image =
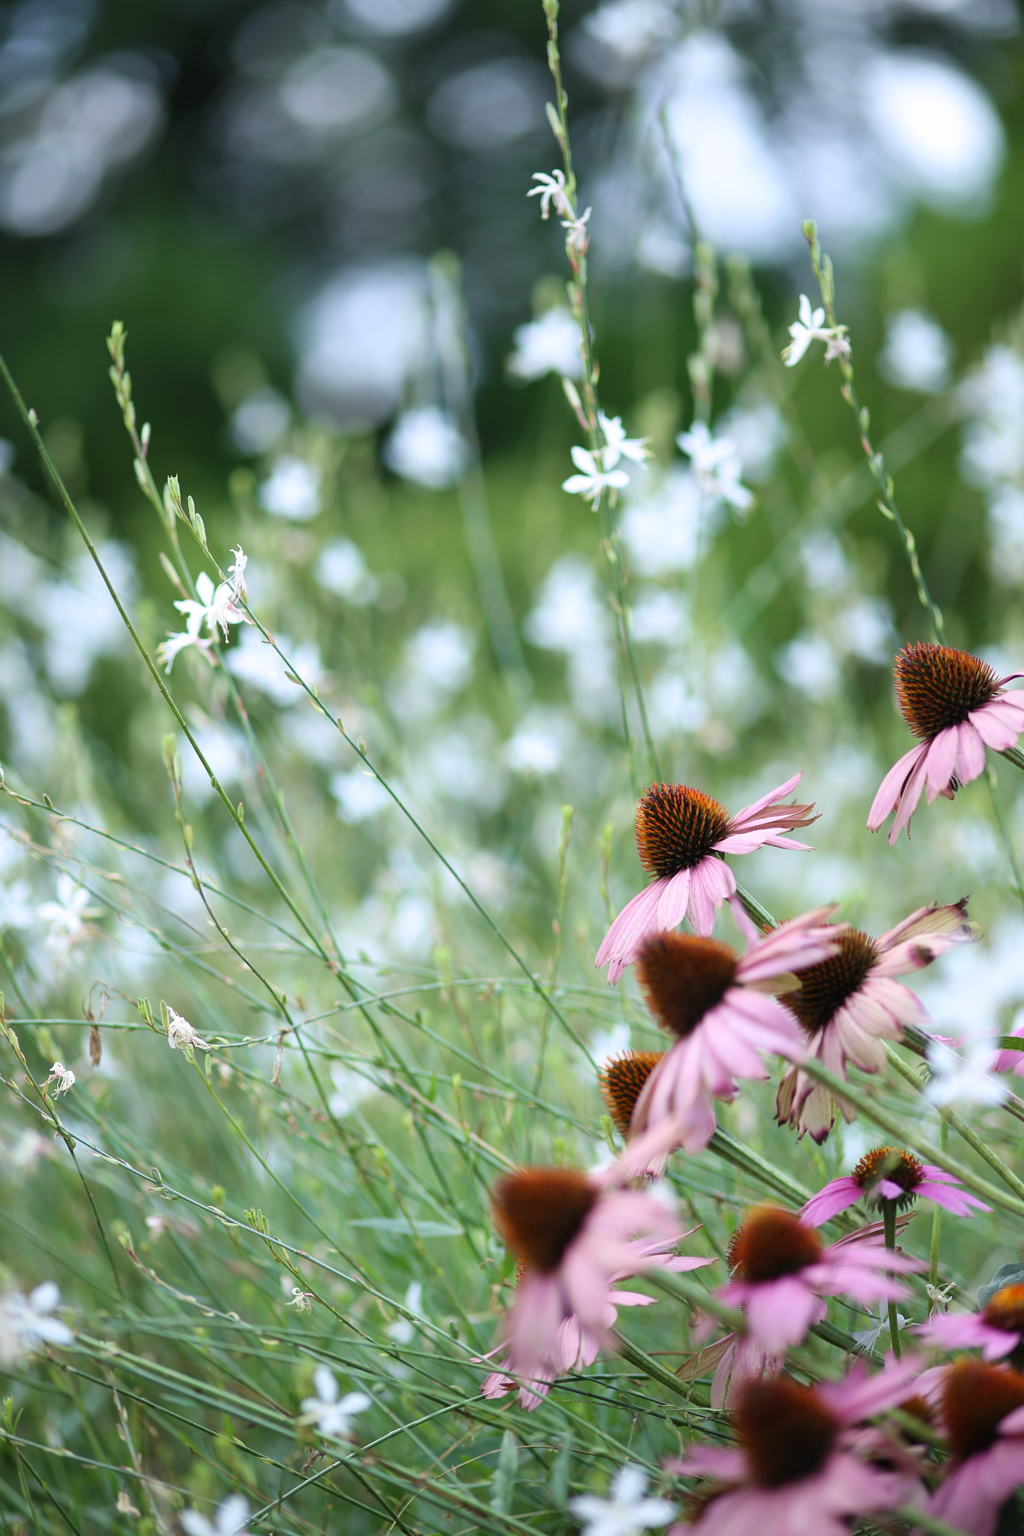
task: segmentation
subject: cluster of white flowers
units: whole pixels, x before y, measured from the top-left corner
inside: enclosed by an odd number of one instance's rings
[[[579,472],[563,481],[563,491],[580,495],[596,507],[605,491],[622,489],[629,484],[629,473],[617,467],[624,458],[639,465],[644,463],[648,456],[646,440],[628,438],[619,417],[609,418],[600,410],[597,416],[605,444],[592,451],[575,445],[571,450],[571,457]]]
[[[37,907],[36,916],[50,927],[44,943],[47,950],[57,962],[64,961],[76,946],[81,944],[89,935],[88,919],[99,915],[100,909],[89,906],[89,893],[75,883],[66,872],[58,876],[56,900],[46,901]]]
[[[74,1072],[66,1067],[59,1061],[55,1061],[44,1084],[44,1088],[52,1086],[53,1097],[58,1097],[69,1092],[76,1082],[76,1076]]]
[[[553,206],[566,232],[566,249],[571,261],[575,262],[585,253],[589,242],[588,222],[593,211],[589,206],[582,215],[578,215],[570,198],[563,170],[556,168],[550,175],[543,173],[534,173],[532,179],[539,184],[526,193],[528,197],[538,196],[540,200],[541,218],[547,221]]]
[[[313,1377],[316,1396],[302,1400],[300,1423],[315,1426],[322,1436],[333,1439],[346,1439],[351,1435],[353,1419],[371,1405],[371,1399],[363,1392],[352,1392],[339,1399],[339,1388],[336,1378],[327,1366],[320,1364],[314,1369]]]
[[[753,493],[741,483],[742,463],[734,443],[728,438],[714,438],[705,422],[695,421],[689,430],[677,436],[677,443],[682,452],[689,457],[692,471],[700,489],[705,504],[713,505],[724,502],[740,512],[746,512],[753,504]]]
[[[201,1038],[190,1022],[179,1015],[173,1008],[168,1008],[167,1040],[171,1049],[181,1049],[188,1048],[204,1050],[211,1050],[210,1045]]]
[[[825,326],[825,309],[820,307],[812,309],[809,298],[802,294],[799,301],[798,313],[799,318],[788,327],[791,340],[781,355],[786,366],[793,367],[800,361],[812,343],[819,340],[826,343],[825,365],[835,358],[847,358],[852,348],[846,334],[846,325]]]
[[[229,626],[251,622],[241,605],[246,597],[245,571],[248,561],[241,548],[232,550],[235,559],[228,569],[228,581],[215,585],[207,572],[200,572],[196,580],[197,598],[177,600],[174,605],[186,617],[186,628],[182,632],[170,634],[157,648],[157,656],[169,674],[176,656],[186,648],[195,647],[209,658],[213,641],[219,636],[226,642],[229,635]]]
[[[56,1284],[52,1281],[39,1284],[27,1297],[16,1290],[0,1295],[0,1367],[9,1369],[47,1344],[64,1345],[73,1341],[74,1336],[69,1327],[53,1314],[60,1305],[60,1293]]]

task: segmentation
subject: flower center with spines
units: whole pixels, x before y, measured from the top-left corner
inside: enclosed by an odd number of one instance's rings
[[[1014,1409],[1024,1405],[1024,1376],[1010,1368],[985,1364],[979,1361],[960,1360],[951,1368],[944,1382],[942,1398],[943,1416],[950,1450],[957,1461],[962,1461],[987,1449],[995,1443],[999,1423]]]
[[[813,1390],[785,1378],[751,1382],[743,1389],[732,1419],[754,1478],[762,1487],[775,1488],[814,1475],[825,1463],[835,1443],[840,1426],[838,1420]]]
[[[577,1236],[598,1197],[598,1190],[584,1174],[569,1169],[541,1167],[520,1170],[503,1178],[494,1189],[492,1200],[496,1222],[502,1235],[519,1262],[528,1269],[547,1275],[557,1269],[568,1247]]]
[[[815,1230],[802,1223],[796,1215],[774,1207],[762,1207],[751,1212],[731,1238],[727,1252],[727,1264],[737,1279],[750,1283],[764,1283],[785,1277],[819,1261],[823,1252],[823,1245]]]
[[[682,1039],[687,1038],[710,1010],[720,1002],[735,979],[736,957],[730,947],[714,939],[662,931],[645,940],[637,955],[637,974],[648,1005],[660,1026]]]
[[[631,1051],[626,1054],[606,1061],[599,1075],[600,1089],[614,1124],[624,1139],[628,1137],[632,1116],[637,1100],[651,1073],[664,1056],[663,1052]]]
[[[922,642],[909,645],[898,653],[894,666],[894,679],[898,701],[905,720],[911,731],[922,740],[931,740],[943,730],[964,722],[970,713],[991,700],[999,691],[999,681],[993,669],[985,662],[971,654],[933,643]]]
[[[991,1297],[981,1314],[984,1322],[992,1327],[1008,1333],[1024,1333],[1024,1284],[1014,1284],[1002,1288]]]
[[[647,872],[660,878],[666,878],[697,865],[728,832],[731,819],[725,807],[708,795],[684,785],[670,785],[662,783],[651,786],[642,797],[636,814],[636,838],[640,861]]]
[[[838,946],[837,952],[825,960],[799,971],[799,987],[781,995],[780,999],[797,1018],[810,1036],[818,1032],[829,1023],[843,1004],[861,988],[877,959],[877,946],[870,936],[857,930],[847,930],[837,934],[833,940]]]
[[[904,1150],[885,1145],[866,1154],[855,1167],[851,1176],[861,1189],[868,1204],[880,1207],[884,1204],[894,1205],[899,1210],[906,1209],[916,1199],[916,1191],[925,1174],[920,1162]],[[884,1179],[898,1185],[904,1193],[893,1199],[877,1192],[877,1186]]]

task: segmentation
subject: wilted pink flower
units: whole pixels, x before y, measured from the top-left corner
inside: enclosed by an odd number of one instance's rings
[[[929,1199],[957,1216],[971,1216],[974,1208],[988,1211],[992,1208],[964,1190],[954,1176],[935,1166],[922,1163],[905,1150],[884,1145],[871,1151],[859,1161],[852,1174],[832,1180],[806,1202],[799,1212],[800,1220],[815,1228],[859,1200],[878,1209],[891,1202],[899,1210],[905,1209],[918,1197]]]
[[[781,798],[795,788],[803,775],[798,773],[732,818],[726,808],[703,792],[681,785],[654,784],[642,797],[636,816],[636,838],[640,861],[654,881],[628,902],[612,923],[596,955],[595,966],[608,966],[608,981],[613,984],[635,958],[644,939],[655,932],[674,929],[687,917],[696,934],[706,936],[712,932],[716,910],[736,889],[736,880],[721,855],[749,853],[765,845],[807,851],[809,847],[779,834],[814,822],[813,805],[783,804]]]
[[[863,1434],[853,1427],[906,1399],[920,1365],[910,1360],[892,1364],[872,1378],[856,1365],[841,1382],[823,1382],[813,1390],[785,1377],[745,1385],[732,1417],[739,1444],[735,1449],[699,1445],[684,1460],[667,1463],[667,1469],[680,1475],[713,1479],[709,1500],[698,1490],[699,1512],[690,1526],[676,1525],[668,1536],[749,1536],[848,1536],[852,1519],[895,1509],[912,1498],[919,1485],[914,1475],[865,1463],[856,1453]]]
[[[963,1359],[944,1369],[938,1408],[952,1457],[946,1476],[926,1506],[927,1513],[970,1536],[994,1536],[1002,1506],[1024,1480],[1024,1377],[1013,1369]]]
[[[716,1126],[713,1097],[731,1098],[736,1091],[736,1077],[763,1079],[767,1076],[759,1052],[777,1053],[793,1060],[802,1055],[803,1041],[795,1020],[769,992],[793,985],[792,973],[834,954],[840,929],[820,925],[835,908],[826,906],[795,918],[753,941],[741,956],[715,939],[662,932],[646,939],[638,957],[638,973],[649,1006],[658,1023],[677,1040],[650,1073],[636,1101],[631,1124],[633,1135],[671,1120],[678,1123],[681,1145],[693,1153],[706,1146]]]
[[[734,1407],[747,1384],[752,1381],[760,1381],[765,1374],[776,1376],[782,1371],[785,1361],[785,1352],[772,1354],[762,1348],[748,1333],[733,1333],[720,1340],[717,1347],[722,1349],[713,1375],[710,1393],[711,1407],[717,1409]]]
[[[925,1343],[944,1350],[976,1348],[981,1350],[987,1360],[999,1359],[1008,1355],[1024,1341],[1024,1284],[1010,1284],[997,1291],[979,1313],[959,1313],[937,1314],[916,1328]]]
[[[990,665],[968,653],[937,644],[923,643],[908,644],[896,657],[894,667],[896,693],[903,717],[920,743],[903,756],[885,776],[869,811],[868,830],[877,831],[891,812],[896,812],[887,840],[892,845],[909,822],[926,787],[929,805],[940,794],[951,800],[957,788],[979,777],[985,765],[986,746],[998,752],[1014,746],[1024,726],[1024,694],[1006,695],[1003,685],[1024,674],[1014,673],[998,679]]]
[[[504,1346],[508,1370],[530,1386],[545,1389],[568,1357],[583,1358],[592,1338],[600,1345],[607,1345],[615,1307],[622,1295],[611,1290],[616,1280],[667,1264],[665,1249],[685,1236],[672,1212],[648,1191],[622,1187],[656,1150],[653,1142],[675,1140],[676,1129],[668,1125],[655,1136],[638,1139],[611,1168],[595,1176],[560,1167],[524,1168],[503,1178],[493,1191],[492,1203],[496,1224],[521,1266],[521,1282],[508,1319]],[[708,1260],[696,1259],[674,1267],[695,1268]]]
[[[787,993],[782,1000],[799,1021],[806,1036],[806,1054],[845,1079],[848,1061],[869,1074],[885,1068],[884,1039],[901,1040],[904,1028],[928,1017],[917,995],[894,977],[922,968],[954,944],[976,936],[966,917],[966,899],[950,905],[922,907],[877,939],[851,927],[838,934],[833,956],[801,972],[799,987]],[[828,1091],[797,1066],[782,1079],[777,1098],[778,1122],[797,1126],[801,1137],[808,1132],[818,1144],[825,1140],[834,1121],[837,1106]]]
[[[881,1233],[856,1232],[826,1248],[814,1228],[794,1214],[768,1205],[753,1210],[735,1232],[729,1244],[728,1261],[733,1277],[716,1293],[721,1301],[744,1308],[748,1335],[767,1353],[777,1355],[804,1339],[812,1325],[826,1317],[827,1307],[823,1297],[841,1294],[862,1305],[884,1300],[900,1300],[909,1293],[888,1271],[907,1273],[928,1268],[926,1263],[885,1247]]]

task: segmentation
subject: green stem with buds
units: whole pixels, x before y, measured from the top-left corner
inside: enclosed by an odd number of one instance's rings
[[[890,1250],[896,1250],[896,1202],[885,1198],[882,1208],[885,1246]],[[888,1302],[888,1316],[890,1336],[894,1354],[899,1358],[902,1353],[896,1302],[890,1298]]]

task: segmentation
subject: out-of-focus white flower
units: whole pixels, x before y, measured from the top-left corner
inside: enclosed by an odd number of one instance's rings
[[[315,1293],[305,1291],[296,1286],[291,1286],[291,1299],[285,1305],[295,1307],[296,1311],[302,1313],[311,1311]]]
[[[876,1348],[883,1334],[888,1338],[890,1328],[888,1313],[888,1304],[884,1301],[879,1305],[878,1316],[879,1320],[869,1328],[852,1334],[853,1339],[866,1351],[871,1351]],[[906,1324],[906,1318],[901,1314],[897,1312],[896,1317],[898,1331],[902,1331]]]
[[[60,1292],[53,1281],[40,1284],[27,1297],[20,1292],[12,1291],[0,1296],[0,1367],[9,1368],[33,1353],[45,1344],[63,1345],[72,1342],[74,1335],[68,1326],[52,1315],[60,1304]]]
[[[543,173],[533,173],[532,179],[539,184],[526,193],[527,197],[539,196],[541,216],[545,222],[549,217],[552,206],[562,219],[571,219],[573,215],[572,206],[567,196],[565,175],[561,169],[556,168],[550,175]]]
[[[601,461],[601,449],[594,453],[579,446],[573,446],[571,450],[572,460],[580,472],[567,478],[561,488],[571,494],[578,494],[595,506],[606,489],[620,489],[629,484],[629,476],[625,471],[614,469],[605,469]]]
[[[212,1521],[196,1509],[182,1511],[179,1517],[183,1530],[190,1536],[249,1536],[247,1525],[250,1510],[247,1501],[241,1495],[231,1495],[218,1506]]]
[[[201,635],[200,628],[203,617],[190,615],[185,631],[174,633],[169,632],[166,639],[158,644],[156,651],[157,660],[163,665],[166,673],[170,673],[175,659],[184,650],[195,646],[213,665],[213,658],[211,654],[212,640]]]
[[[272,466],[271,475],[258,487],[257,498],[261,506],[271,515],[294,521],[308,521],[317,515],[321,507],[321,475],[319,469],[296,455],[288,454],[279,457]]]
[[[798,313],[800,318],[789,326],[791,341],[783,351],[782,358],[786,366],[795,366],[802,358],[813,341],[820,340],[826,343],[825,361],[826,365],[834,358],[848,356],[851,349],[845,333],[847,328],[843,325],[832,327],[824,325],[825,310],[819,307],[812,310],[808,297],[802,293],[799,302]]]
[[[287,655],[298,676],[314,687],[321,681],[321,657],[315,642],[296,643],[283,633],[276,634],[277,648],[269,643],[255,627],[248,627],[241,632],[240,642],[227,652],[227,666],[235,677],[256,687],[275,703],[284,707],[298,702],[306,695],[293,679],[280,653]]]
[[[333,775],[330,781],[330,791],[336,803],[342,820],[350,824],[358,824],[368,819],[392,803],[391,798],[384,786],[376,777],[358,768]]]
[[[411,1343],[417,1331],[414,1323],[408,1317],[399,1317],[385,1328],[387,1335],[401,1345],[407,1345]],[[405,1310],[417,1317],[422,1317],[422,1283],[414,1280],[408,1287],[403,1300]]]
[[[571,743],[571,727],[567,719],[554,709],[534,708],[522,719],[504,749],[505,762],[512,771],[529,775],[544,775],[554,772],[567,757]]]
[[[1016,479],[1024,470],[1024,360],[1011,346],[1000,344],[987,349],[981,365],[965,380],[958,393],[960,405],[968,419],[964,434],[961,465],[964,477],[974,484],[988,487]]]
[[[967,1104],[995,1105],[1005,1101],[1007,1090],[1003,1082],[989,1071],[993,1056],[991,1041],[979,1035],[964,1041],[962,1052],[942,1041],[933,1039],[927,1047],[927,1059],[933,1075],[924,1090],[925,1097],[936,1106]]]
[[[200,1037],[192,1025],[172,1008],[168,1008],[168,1019],[167,1038],[170,1049],[182,1049],[187,1047],[203,1050],[211,1049],[210,1045]]]
[[[243,454],[252,455],[267,452],[279,442],[289,425],[290,413],[288,404],[280,394],[271,388],[263,387],[248,395],[235,410],[230,420],[230,434],[235,445]]]
[[[44,1088],[53,1085],[53,1096],[58,1097],[69,1092],[76,1082],[76,1075],[72,1070],[68,1069],[59,1061],[55,1061],[51,1067],[49,1075],[44,1084]]]
[[[515,350],[508,359],[507,370],[515,378],[530,382],[552,372],[566,378],[581,378],[583,373],[580,328],[571,312],[566,307],[556,306],[547,310],[535,320],[518,327],[513,334]]]
[[[709,502],[725,501],[739,511],[746,511],[753,503],[753,493],[741,483],[742,465],[734,444],[729,438],[715,438],[705,423],[696,420],[689,431],[678,435],[676,440],[679,447],[690,459],[693,472],[705,500]]]
[[[626,458],[638,464],[643,464],[650,455],[646,439],[628,439],[620,417],[608,418],[602,410],[598,412],[599,425],[606,441],[601,453],[603,469],[608,470],[614,468],[622,458]]]
[[[589,233],[587,226],[592,213],[592,208],[588,207],[580,217],[568,217],[561,220],[562,226],[567,232],[565,243],[566,250],[570,258],[582,256],[587,250],[589,243]]]
[[[377,1082],[365,1073],[359,1073],[342,1063],[336,1061],[331,1068],[331,1076],[335,1090],[328,1103],[329,1112],[337,1119],[342,1119],[362,1102],[379,1091]]]
[[[76,884],[66,872],[58,876],[56,900],[42,903],[36,908],[36,916],[51,926],[45,941],[47,949],[55,955],[65,955],[88,936],[88,919],[99,915],[102,909],[89,907],[89,892]]]
[[[877,358],[878,370],[887,381],[900,388],[928,393],[939,393],[949,384],[953,351],[952,341],[933,317],[916,310],[903,310],[889,317],[885,342]]]
[[[320,552],[314,570],[315,579],[326,591],[336,594],[352,605],[362,607],[373,603],[378,595],[378,583],[368,570],[362,551],[350,540],[342,538],[330,542]]]
[[[53,1149],[52,1144],[36,1130],[24,1130],[10,1149],[5,1149],[5,1156],[12,1166],[20,1170],[30,1169],[40,1157],[51,1155]]]
[[[433,489],[440,489],[453,483],[461,476],[470,459],[470,448],[451,416],[435,404],[406,410],[397,420],[383,454],[386,465],[403,478]]]
[[[247,593],[245,576],[248,560],[240,545],[233,548],[231,552],[235,558],[228,568],[228,583],[232,596],[236,602],[246,599]]]
[[[745,478],[755,483],[765,480],[771,472],[777,454],[787,441],[788,429],[786,422],[776,407],[768,401],[761,400],[754,403],[735,405],[718,425],[723,435],[734,444]]]
[[[795,638],[780,649],[776,661],[776,669],[782,679],[817,701],[829,697],[839,682],[839,661],[835,649],[824,635],[811,631]]]
[[[18,879],[7,884],[0,882],[0,928],[22,928],[30,926],[36,917],[36,909],[30,884],[27,879]]]
[[[313,1378],[317,1396],[302,1400],[300,1422],[312,1425],[326,1438],[349,1438],[354,1418],[371,1406],[371,1399],[363,1392],[350,1393],[339,1399],[339,1387],[336,1379],[328,1367],[321,1364],[314,1369]]]
[[[617,1472],[612,1482],[608,1499],[593,1495],[579,1495],[569,1501],[569,1509],[583,1524],[582,1536],[639,1536],[643,1532],[664,1526],[677,1514],[677,1506],[666,1499],[645,1496],[648,1480],[648,1473],[640,1466],[628,1464]]]

